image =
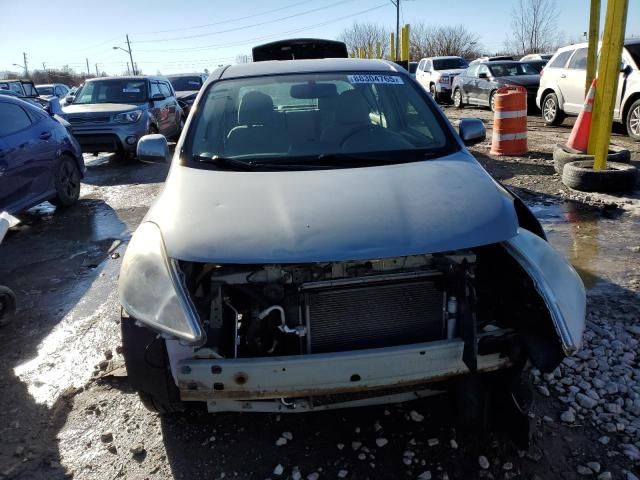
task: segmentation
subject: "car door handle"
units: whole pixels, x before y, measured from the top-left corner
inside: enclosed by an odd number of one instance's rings
[[[562,79],[566,78],[566,74],[562,74],[561,73],[560,78],[564,78]]]
[[[40,139],[44,140],[48,140],[53,135],[49,132],[42,132],[39,137]]]

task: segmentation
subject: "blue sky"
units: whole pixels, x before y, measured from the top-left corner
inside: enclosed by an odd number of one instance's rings
[[[29,68],[42,68],[42,61],[49,68],[67,65],[78,71],[86,69],[86,57],[93,72],[97,62],[99,70],[113,75],[126,71],[127,53],[112,49],[114,45],[125,47],[125,34],[129,33],[135,62],[146,73],[192,71],[215,68],[219,63],[232,63],[238,55],[249,54],[252,45],[283,38],[302,37],[334,38],[355,21],[367,21],[382,24],[391,29],[395,24],[395,8],[389,0],[246,0],[242,1],[216,0],[157,0],[153,2],[133,0],[66,0],[62,2],[31,0],[28,4],[6,0],[0,0],[2,14],[0,18],[0,70],[20,70],[11,64],[22,64],[22,51],[27,52]],[[402,0],[402,23],[462,24],[479,35],[481,43],[487,52],[493,52],[501,48],[510,31],[509,22],[511,6],[516,0]],[[575,38],[587,29],[589,0],[557,0],[559,9],[558,26],[566,38]],[[640,1],[630,0],[627,34],[640,35]]]

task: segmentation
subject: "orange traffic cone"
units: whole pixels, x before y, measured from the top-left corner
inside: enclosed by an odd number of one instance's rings
[[[567,147],[578,152],[587,153],[592,116],[593,104],[595,95],[596,83],[596,79],[594,79],[588,92],[582,109],[575,123],[567,143]]]

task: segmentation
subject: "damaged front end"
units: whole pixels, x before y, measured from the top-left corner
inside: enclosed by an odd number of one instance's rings
[[[502,370],[520,371],[528,360],[544,371],[553,370],[565,355],[577,350],[584,325],[584,289],[574,270],[543,240],[522,228],[515,238],[503,243],[451,252],[359,261],[254,265],[175,262],[171,265],[198,320],[202,335],[197,339],[164,334],[172,379],[178,387],[180,401],[206,401],[209,411],[302,411],[406,401],[451,389],[452,382],[461,376]]]

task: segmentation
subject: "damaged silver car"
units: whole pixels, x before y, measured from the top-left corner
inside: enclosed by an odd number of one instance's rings
[[[462,119],[456,132],[433,100],[401,67],[381,60],[325,59],[250,63],[218,69],[200,91],[172,159],[165,187],[131,240],[123,260],[118,289],[123,310],[122,339],[129,379],[147,407],[169,413],[199,402],[210,411],[296,412],[407,401],[444,391],[457,397],[461,415],[479,416],[493,396],[518,400],[519,373],[530,363],[547,372],[579,349],[585,322],[585,291],[576,271],[547,242],[540,224],[519,199],[491,178],[464,146],[485,140],[485,128],[480,120]],[[165,138],[151,134],[140,141],[137,154],[141,160],[163,162],[171,159]]]

